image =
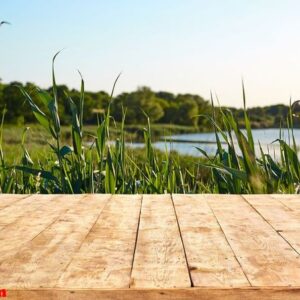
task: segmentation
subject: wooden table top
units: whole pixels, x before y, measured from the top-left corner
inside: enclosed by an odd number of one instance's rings
[[[293,195],[114,195],[0,195],[0,293],[7,293],[7,299],[219,299],[300,299],[300,196]]]

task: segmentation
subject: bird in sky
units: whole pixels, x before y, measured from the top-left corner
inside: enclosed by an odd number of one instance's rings
[[[1,21],[0,24],[0,26],[5,25],[3,24],[10,25],[11,25],[11,23],[7,21]]]

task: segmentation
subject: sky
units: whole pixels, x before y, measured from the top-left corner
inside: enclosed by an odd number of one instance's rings
[[[0,76],[4,82],[17,81],[32,82],[45,88],[51,86],[51,59],[58,50],[63,49],[56,62],[56,75],[58,84],[66,84],[70,87],[79,88],[80,79],[76,70],[80,70],[85,80],[86,90],[95,91],[104,90],[109,92],[116,77],[121,70],[122,74],[116,89],[116,93],[135,90],[138,86],[148,86],[155,91],[163,90],[175,93],[189,93],[198,94],[208,99],[211,91],[218,96],[222,105],[242,107],[241,78],[245,83],[248,107],[283,103],[288,104],[291,96],[293,100],[300,99],[300,0],[294,0],[129,0],[0,0],[0,20],[9,20],[13,25],[0,27]]]

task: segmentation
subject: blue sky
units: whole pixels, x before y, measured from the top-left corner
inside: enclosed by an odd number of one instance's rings
[[[115,92],[131,91],[142,85],[150,86],[153,90],[164,90],[176,93],[196,93],[208,98],[211,90],[217,93],[223,105],[241,106],[241,76],[245,81],[248,102],[248,106],[265,105],[275,103],[288,103],[290,95],[295,99],[300,98],[300,0],[212,0],[208,1],[196,0],[108,0],[0,0],[0,20],[9,20],[13,26],[1,26],[0,31],[0,77],[6,82],[16,80],[24,82],[30,81],[45,87],[50,85],[51,58],[59,49],[66,48],[57,60],[57,81],[78,89],[80,83],[76,69],[80,69],[85,79],[87,90],[104,90],[109,91],[117,74],[122,71],[122,76]]]

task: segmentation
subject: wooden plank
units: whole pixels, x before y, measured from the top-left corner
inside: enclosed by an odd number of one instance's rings
[[[271,196],[265,195],[246,195],[242,197],[244,197],[262,216],[278,233],[280,235],[300,254],[300,211],[293,210],[285,205],[279,200],[281,198],[275,198]],[[294,203],[299,203],[300,205],[299,196]]]
[[[300,299],[300,255],[296,252],[299,248],[300,213],[297,207],[300,197],[263,196],[259,195],[242,197],[233,195],[173,195],[173,201],[169,195],[145,195],[143,200],[138,196],[114,196],[109,200],[110,195],[73,196],[51,195],[45,196],[35,195],[26,199],[8,200],[8,204],[0,210],[0,289],[8,288],[8,299],[144,299],[211,299],[215,300],[262,299]],[[195,287],[191,287],[187,263],[191,274]],[[243,270],[253,287],[247,287],[247,281],[242,272]],[[292,201],[289,207],[285,201]],[[4,199],[13,199],[11,195]]]
[[[22,300],[27,299],[33,300],[52,299],[85,300],[83,299],[92,300],[148,300],[183,300],[193,300],[197,299],[206,300],[273,300],[300,300],[300,288],[291,288],[287,287],[283,288],[260,288],[250,287],[248,288],[196,288],[164,289],[80,289],[42,289],[12,290],[8,290],[8,299]]]
[[[143,198],[140,223],[137,243],[133,266],[131,288],[154,288],[187,287],[191,286],[187,265],[173,205],[170,195],[144,195]]]
[[[276,231],[281,231],[296,230],[300,231],[300,213],[295,211],[294,211],[282,203],[277,199],[267,195],[245,195],[243,196],[250,205],[261,214],[264,219],[274,227]]]
[[[255,286],[300,286],[300,263],[299,256],[258,213],[240,196],[229,195],[231,196],[207,196],[207,200],[218,220],[230,244],[251,284]]]
[[[18,250],[16,254],[3,261],[0,264],[0,283],[7,288],[13,287],[16,288],[30,288],[53,287],[71,260],[74,254],[80,247],[85,238],[98,218],[104,206],[110,197],[110,195],[90,195],[82,199],[58,218],[54,223],[41,233]]]
[[[216,287],[237,286],[249,286],[249,283],[240,266],[221,229],[213,213],[205,200],[205,195],[172,195],[183,241],[189,267],[193,283],[193,286],[212,286]]]
[[[19,248],[34,238],[59,218],[61,214],[62,214],[71,207],[77,204],[77,203],[84,195],[62,195],[58,196],[42,195],[36,195],[23,199],[14,204],[0,211],[0,222],[8,224],[4,225],[0,231],[0,263],[10,256],[12,256],[18,252]],[[3,213],[7,212],[7,221]],[[10,209],[15,208],[16,214]],[[24,214],[20,209],[24,209],[26,213]],[[30,208],[24,207],[25,203]],[[17,207],[19,203],[20,208]]]
[[[36,210],[41,208],[46,205],[49,205],[49,201],[52,203],[57,198],[62,197],[58,195],[39,195],[35,194],[37,195],[32,195],[28,197],[22,197],[19,201],[15,201],[10,205],[3,208],[0,212],[0,230],[4,228],[6,225],[11,224],[15,222],[20,218],[24,216],[29,215],[35,214]]]
[[[300,195],[296,195],[278,194],[269,195],[274,199],[276,199],[286,206],[292,210],[300,213]]]
[[[141,206],[141,196],[117,195],[112,197],[105,207],[100,217],[89,233],[78,252],[74,256],[70,264],[59,280],[57,286],[74,288],[78,287],[85,288],[116,288],[129,287],[131,270]]]
[[[29,195],[15,194],[0,194],[0,209],[2,209],[11,205],[11,204],[16,202],[24,198],[29,197]]]

